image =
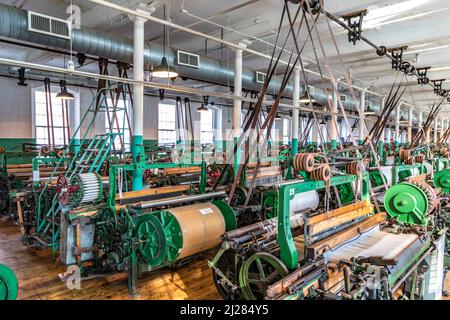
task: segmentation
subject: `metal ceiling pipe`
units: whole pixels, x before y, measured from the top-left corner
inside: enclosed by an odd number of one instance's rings
[[[166,50],[158,44],[146,42],[144,50],[145,67],[149,69],[154,65],[159,65],[163,56],[167,57],[169,65],[175,66],[181,77],[228,86],[233,83],[235,74],[233,65],[204,56],[200,56],[200,68],[192,68],[176,64],[177,51],[171,48]],[[106,57],[112,60],[132,63],[134,53],[133,40],[118,36],[84,28],[72,30],[72,51],[100,57]],[[51,47],[70,50],[70,44],[69,40],[28,31],[28,15],[27,11],[6,5],[0,3],[0,37],[10,38]],[[256,82],[256,71],[249,68],[242,68],[242,89],[257,91],[261,89],[262,84]],[[316,88],[313,97],[320,104],[327,104],[327,95],[324,90]],[[272,79],[269,86],[268,92],[278,92],[282,81],[276,79]],[[343,104],[346,109],[356,110],[356,104],[349,95],[344,95],[346,99]],[[284,97],[292,98],[293,88],[293,79],[285,88]],[[380,104],[372,101],[371,108],[376,111],[380,109]],[[301,85],[301,91],[305,93],[305,88]]]

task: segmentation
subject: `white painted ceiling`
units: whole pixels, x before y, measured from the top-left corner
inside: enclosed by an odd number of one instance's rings
[[[418,67],[433,66],[429,74],[430,79],[450,79],[450,0],[324,0],[326,10],[338,16],[364,9],[369,9],[364,35],[378,45],[389,47],[409,46],[404,57]],[[270,53],[272,49],[270,43],[274,44],[282,8],[282,0],[172,0],[168,1],[120,0],[111,1],[131,9],[141,2],[147,3],[158,2],[158,8],[154,15],[162,18],[164,3],[170,11],[170,19],[177,24],[219,37],[223,34],[221,26],[235,30],[235,32],[224,30],[223,35],[226,40],[237,42],[244,39],[255,38],[249,48],[262,52]],[[388,92],[397,75],[391,68],[390,60],[377,56],[374,49],[359,41],[355,46],[347,42],[347,35],[342,28],[333,23],[330,24],[345,65],[338,56],[325,18],[321,16],[316,26],[328,58],[336,70],[350,69],[356,85],[375,88],[380,92]],[[73,4],[79,5],[82,10],[82,26],[125,36],[131,38],[133,33],[132,23],[128,17],[116,11],[99,6],[87,0],[73,0]],[[233,61],[234,52],[217,44],[176,30],[170,30],[170,45],[180,49],[207,55],[215,58]],[[62,18],[67,18],[66,9],[70,0],[0,0],[2,3]],[[0,44],[0,56],[47,64],[62,65],[61,57],[52,53],[44,53],[37,50],[23,50],[23,48]],[[419,108],[429,108],[437,99],[429,86],[422,87],[412,80],[404,98]],[[163,26],[148,22],[146,26],[146,38],[163,44]],[[264,71],[268,65],[268,60],[244,53],[244,66]],[[306,45],[304,55],[307,59],[315,60],[311,45]],[[283,35],[288,29],[287,20],[282,27]],[[444,89],[450,89],[450,82],[444,84]],[[314,35],[314,43],[319,46],[319,40]],[[320,78],[309,80],[318,84]],[[291,6],[291,13],[295,14],[295,6]],[[290,51],[293,47],[292,41],[287,47]],[[325,62],[323,56],[319,54],[321,62]],[[208,19],[212,24],[199,19]],[[305,34],[301,34],[300,39],[305,39]],[[308,65],[312,69],[318,69],[313,65]]]

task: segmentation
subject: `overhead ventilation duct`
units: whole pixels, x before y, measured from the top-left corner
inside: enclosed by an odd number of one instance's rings
[[[71,34],[73,51],[99,57],[104,57],[123,62],[133,63],[133,40],[107,33],[82,28],[73,30]],[[50,47],[70,50],[70,40],[57,35],[44,34],[40,32],[29,31],[29,15],[28,11],[5,5],[0,3],[0,37],[10,38]],[[193,54],[184,58],[189,63],[179,64],[179,50],[172,49],[166,54],[169,65],[175,66],[181,77],[222,85],[230,85],[234,78],[234,66],[225,62],[203,56]],[[146,42],[144,54],[146,67],[156,66],[160,64],[164,54],[164,47],[158,44]],[[259,91],[261,87],[261,75],[257,76],[257,71],[247,68],[243,68],[243,74],[242,78],[243,88],[248,90]],[[316,88],[313,97],[317,102],[323,104],[327,103],[326,95],[323,90]],[[272,79],[269,86],[268,94],[277,94],[281,83],[279,79]],[[355,105],[350,96],[346,96],[344,107],[355,109]],[[292,81],[285,90],[285,97],[292,98]],[[371,104],[372,110],[379,110],[379,104]],[[62,21],[55,18],[45,16],[51,20]],[[300,92],[305,92],[303,86]],[[190,54],[182,51],[185,55]]]

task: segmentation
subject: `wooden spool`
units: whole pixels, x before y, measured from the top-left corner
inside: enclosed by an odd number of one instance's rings
[[[405,163],[403,164],[410,165],[414,165],[415,163],[415,158],[412,156],[409,157],[409,158],[403,161]]]
[[[359,175],[361,171],[361,167],[358,162],[351,162],[346,164],[346,170],[347,174],[355,175]]]
[[[443,157],[447,157],[448,153],[448,149],[446,148],[441,148],[440,151],[439,150],[441,156]]]
[[[312,172],[314,169],[314,154],[310,153],[305,153],[301,154],[297,154],[294,159],[293,163],[295,171],[299,171]]]
[[[401,149],[399,152],[399,156],[402,161],[407,161],[410,157],[411,156],[410,153],[411,151],[408,149]]]
[[[329,165],[325,164],[316,169],[311,172],[311,176],[312,180],[319,181],[323,181],[327,182],[330,180],[331,176],[331,169]]]
[[[416,157],[415,159],[416,163],[424,163],[425,159],[425,155],[421,154],[417,156]]]

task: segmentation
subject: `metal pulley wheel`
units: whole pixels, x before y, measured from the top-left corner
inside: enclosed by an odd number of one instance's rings
[[[242,292],[244,298],[248,300],[262,300],[265,298],[268,287],[273,284],[284,278],[289,272],[283,262],[276,257],[266,252],[258,252],[250,257],[241,267],[239,271],[239,282]]]
[[[346,164],[346,173],[349,174],[354,175],[358,175],[360,174],[362,165],[358,162],[354,161],[356,162],[351,162]]]
[[[266,219],[270,219],[276,217],[278,212],[278,195],[276,191],[270,191],[263,194],[263,206],[266,213]]]
[[[443,169],[445,170],[438,171],[435,175],[433,180],[435,188],[440,188],[443,194],[450,194],[450,169]]]
[[[43,146],[41,149],[42,154],[47,155],[51,153],[51,148],[48,146]]]
[[[424,181],[417,181],[412,183],[417,186],[421,189],[421,190],[425,192],[428,198],[429,207],[428,210],[428,214],[432,212],[433,210],[437,208],[438,204],[438,198],[436,193],[433,187]]]
[[[248,192],[247,188],[239,186],[235,188],[235,190],[231,203],[232,206],[240,206],[244,205],[248,194]]]
[[[69,202],[70,196],[69,187],[69,183],[68,179],[63,175],[59,175],[57,180],[56,191],[59,203],[63,205],[67,205]]]
[[[385,208],[390,217],[395,218],[400,222],[421,225],[427,225],[426,215],[430,212],[430,208],[433,204],[431,203],[427,193],[418,186],[410,183],[401,183],[393,186],[386,191],[384,202]]]
[[[302,153],[296,155],[293,161],[293,165],[295,170],[298,171],[312,172],[314,169],[314,165],[315,161],[314,158],[314,154],[310,153]]]
[[[411,155],[411,150],[407,149],[401,149],[399,152],[399,156],[402,161],[405,161],[409,159]]]
[[[16,276],[12,270],[4,265],[0,264],[0,301],[7,300],[16,300],[18,293],[18,281]]]
[[[331,170],[329,165],[322,165],[322,166],[312,171],[310,175],[311,175],[311,179],[317,181],[323,181],[327,182],[330,180],[331,176]]]
[[[157,217],[153,214],[145,214],[139,218],[135,232],[139,245],[139,250],[146,263],[151,266],[154,267],[161,265],[164,261],[166,257],[168,249],[166,235],[163,227]]]
[[[425,155],[421,154],[419,156],[418,154],[415,158],[415,162],[418,163],[424,163],[425,159]]]
[[[222,298],[225,300],[242,300],[243,298],[238,286],[234,284],[238,277],[238,273],[240,265],[236,258],[236,253],[233,249],[228,249],[222,254],[216,263],[214,268],[212,270],[213,280],[217,290]],[[225,281],[222,277],[222,275],[231,281],[232,283]]]

